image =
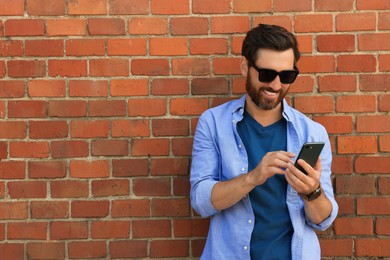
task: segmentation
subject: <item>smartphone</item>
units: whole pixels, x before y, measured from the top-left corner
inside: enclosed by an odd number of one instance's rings
[[[320,154],[324,146],[324,142],[310,142],[303,144],[294,166],[307,175],[307,173],[298,163],[298,159],[302,159],[306,162],[313,167],[317,161]]]

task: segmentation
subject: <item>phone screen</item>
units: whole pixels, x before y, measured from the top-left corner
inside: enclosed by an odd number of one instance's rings
[[[302,159],[306,162],[313,167],[317,161],[320,154],[324,146],[324,142],[310,142],[303,144],[303,145],[295,163],[295,167],[297,168],[305,174],[307,175],[307,173],[298,163],[298,159]]]

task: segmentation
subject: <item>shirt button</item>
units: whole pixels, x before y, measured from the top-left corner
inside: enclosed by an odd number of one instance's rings
[[[235,121],[237,120],[232,120],[233,123],[237,122]]]
[[[246,246],[244,246],[244,250],[248,250],[248,247]]]
[[[248,223],[251,224],[252,222],[252,220],[248,220]]]
[[[242,148],[242,145],[240,144],[237,146],[240,148]]]
[[[241,167],[241,171],[244,172],[245,170],[244,166],[242,169]]]

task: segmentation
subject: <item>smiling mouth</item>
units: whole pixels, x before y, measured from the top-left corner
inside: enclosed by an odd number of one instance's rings
[[[263,92],[268,96],[276,96],[279,92],[277,91],[273,91],[275,90],[269,88],[267,89],[263,89]]]

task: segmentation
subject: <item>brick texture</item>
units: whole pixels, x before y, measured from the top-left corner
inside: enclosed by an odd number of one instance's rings
[[[239,69],[241,46],[246,31],[260,23],[271,23],[283,26],[297,35],[302,56],[298,64],[300,75],[291,88],[288,100],[294,107],[324,126],[329,133],[333,154],[332,170],[336,198],[340,207],[339,216],[332,227],[319,233],[322,259],[386,259],[390,257],[390,212],[389,208],[390,182],[390,83],[390,2],[386,0],[303,0],[297,1],[275,0],[29,0],[0,0],[0,259],[197,259],[201,254],[208,231],[209,219],[202,219],[192,210],[189,201],[189,174],[192,144],[198,118],[206,109],[239,97],[245,92],[245,81]]]

